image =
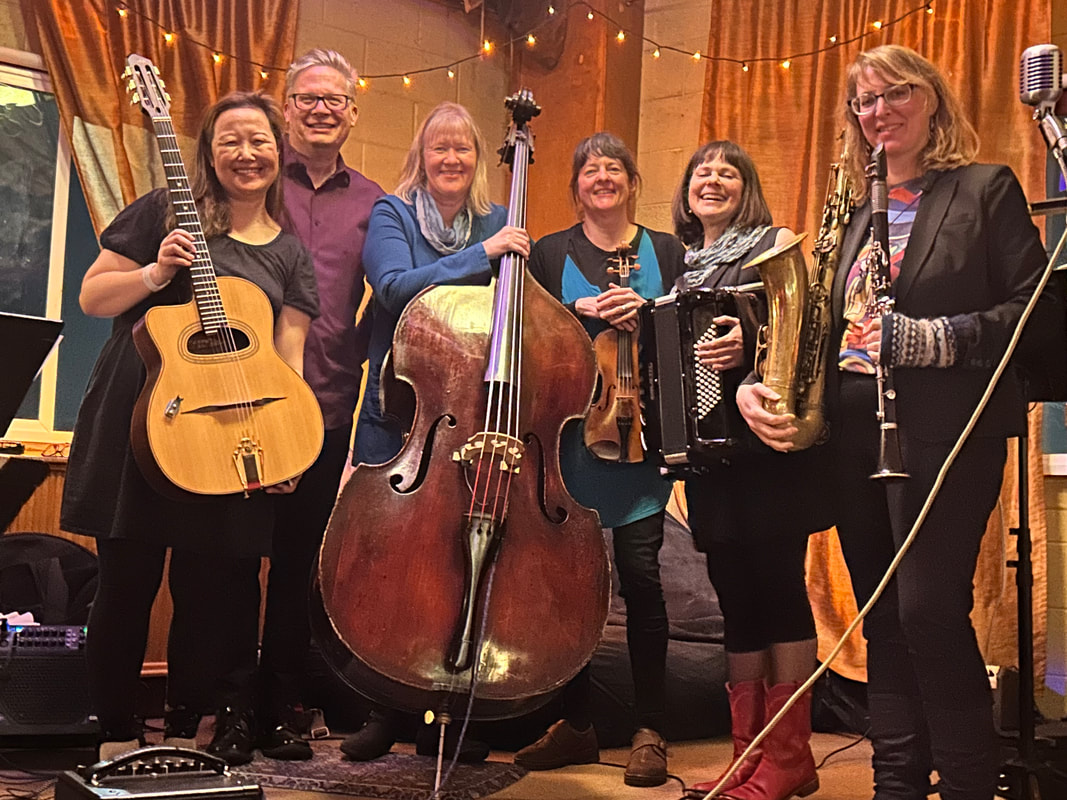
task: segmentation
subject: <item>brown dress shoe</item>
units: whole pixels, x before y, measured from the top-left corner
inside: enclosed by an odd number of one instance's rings
[[[657,732],[649,728],[640,728],[633,737],[630,757],[624,776],[625,785],[644,787],[652,787],[664,784],[667,779],[667,754],[665,741]]]
[[[599,759],[599,749],[595,731],[591,724],[585,731],[577,731],[566,719],[554,723],[539,740],[517,752],[514,759],[514,763],[528,770],[535,771],[556,769],[564,766],[597,763]]]

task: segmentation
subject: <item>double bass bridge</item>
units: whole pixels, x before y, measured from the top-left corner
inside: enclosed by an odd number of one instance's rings
[[[519,464],[525,451],[525,446],[522,441],[512,436],[498,432],[484,431],[475,434],[468,439],[466,443],[453,453],[452,460],[470,466],[476,462],[488,459],[490,463],[497,460],[499,470],[517,474],[520,470]]]

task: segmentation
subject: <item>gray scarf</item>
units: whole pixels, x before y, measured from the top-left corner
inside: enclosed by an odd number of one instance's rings
[[[414,198],[418,223],[423,236],[438,253],[445,255],[456,253],[466,248],[471,235],[471,213],[466,205],[457,214],[450,228],[446,227],[435,202],[429,193],[423,190],[416,190]]]
[[[711,274],[721,266],[735,262],[749,252],[771,227],[761,226],[745,230],[732,226],[709,246],[701,249],[693,248],[686,251],[684,259],[688,269],[683,277],[687,289],[696,288],[702,285]]]

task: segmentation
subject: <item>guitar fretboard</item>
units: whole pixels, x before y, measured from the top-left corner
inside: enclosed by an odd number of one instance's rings
[[[217,283],[215,270],[212,263],[188,178],[170,116],[153,116],[153,125],[157,138],[172,203],[178,226],[192,235],[195,245],[195,255],[190,271],[194,299],[203,331],[212,334],[227,326],[228,322]]]

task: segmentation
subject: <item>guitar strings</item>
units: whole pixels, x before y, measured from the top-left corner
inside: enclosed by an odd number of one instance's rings
[[[232,369],[218,370],[224,384],[223,389],[225,396],[239,399],[234,405],[245,436],[257,444],[260,440],[250,386],[224,306],[201,223],[170,117],[166,116],[154,120],[172,201],[179,226],[189,231],[193,237],[195,246],[194,263],[189,267],[201,329],[208,337],[214,354],[228,361]],[[213,336],[209,329],[208,317],[217,328]],[[206,300],[202,305],[197,294],[199,288],[199,298]]]

